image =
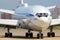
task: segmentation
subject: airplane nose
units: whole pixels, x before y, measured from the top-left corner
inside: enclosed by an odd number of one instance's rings
[[[40,18],[35,20],[31,20],[31,24],[28,25],[34,25],[34,26],[30,28],[33,28],[37,30],[42,30],[40,29],[44,30],[48,28],[50,23],[48,19],[49,18],[43,17]]]
[[[47,17],[40,17],[39,20],[41,20],[45,22],[48,22],[49,21]]]
[[[47,29],[49,26],[50,22],[48,18],[46,17],[40,17],[40,19],[38,20],[42,21],[40,22],[44,24],[40,24],[42,28],[42,30]]]

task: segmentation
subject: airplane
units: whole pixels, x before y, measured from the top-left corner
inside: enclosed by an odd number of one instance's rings
[[[27,31],[25,35],[28,39],[28,37],[32,38],[33,37],[33,33],[30,31],[38,31],[40,33],[37,34],[37,38],[41,38],[42,39],[43,38],[43,34],[42,31],[48,29],[46,28],[50,27],[50,32],[47,33],[47,37],[55,37],[55,32],[53,32],[53,25],[57,25],[60,24],[60,19],[52,19],[52,12],[51,14],[50,9],[55,8],[57,6],[44,7],[46,6],[36,5],[30,6],[26,3],[23,2],[23,0],[21,0],[21,5],[23,6],[19,6],[17,9],[13,10],[0,9],[0,12],[8,13],[13,15],[13,18],[12,16],[13,19],[0,19],[0,24],[2,25],[6,25],[7,27],[6,26],[7,30],[7,33],[5,33],[5,37],[12,37],[12,33],[10,32],[11,26],[14,27],[12,26],[16,27],[19,26],[21,28],[29,30],[28,31],[28,33]],[[8,22],[9,22],[9,23],[8,24]]]

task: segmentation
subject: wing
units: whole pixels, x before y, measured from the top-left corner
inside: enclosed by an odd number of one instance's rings
[[[10,14],[14,14],[14,11],[10,10],[2,9],[0,9],[0,12],[9,13]]]
[[[8,19],[0,19],[0,25],[7,25],[14,26],[18,26],[18,20]]]
[[[51,24],[52,25],[59,25],[60,23],[60,19],[52,19]]]

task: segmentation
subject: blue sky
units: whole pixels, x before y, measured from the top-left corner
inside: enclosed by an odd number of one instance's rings
[[[30,5],[40,5],[47,6],[58,5],[56,6],[60,7],[60,0],[24,0],[24,2],[28,3]],[[20,0],[0,0],[0,8],[9,9],[15,9],[17,5],[21,5],[19,3]]]

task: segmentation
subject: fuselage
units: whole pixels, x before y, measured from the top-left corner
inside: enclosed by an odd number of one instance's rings
[[[38,6],[32,6],[24,7],[20,7],[15,10],[15,14],[18,15],[13,17],[13,18],[21,20],[20,21],[22,21],[22,23],[20,22],[20,23],[22,27],[22,28],[27,29],[29,29],[37,31],[43,30],[47,29],[50,25],[52,17],[50,12],[46,7],[40,6],[36,5]],[[18,19],[20,18],[22,18],[22,20]]]

